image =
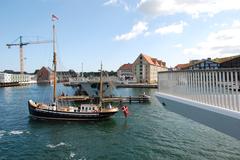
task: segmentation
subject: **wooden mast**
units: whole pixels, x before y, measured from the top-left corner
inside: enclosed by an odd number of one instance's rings
[[[56,70],[57,66],[56,55],[56,48],[55,44],[56,46],[55,42],[56,44],[55,32],[55,28],[54,19],[52,19],[53,25],[53,67],[54,73],[53,71],[54,75],[54,79],[53,90],[53,101],[55,104],[56,100]]]
[[[99,97],[99,106],[102,107],[102,103],[103,93],[103,88],[102,75],[102,63],[101,61],[100,75],[100,84]]]

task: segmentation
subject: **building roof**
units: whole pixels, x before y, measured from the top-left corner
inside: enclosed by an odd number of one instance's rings
[[[54,71],[49,67],[47,67],[43,66],[39,71],[38,69],[38,72],[42,70],[43,69],[47,70],[50,74],[51,73]]]
[[[214,63],[219,63],[215,61],[208,58],[209,59],[195,60],[189,62],[191,63],[180,64],[176,65],[175,68],[182,69],[186,69],[192,66],[194,66],[201,63],[205,61],[210,61]]]
[[[73,76],[77,76],[77,74],[74,70],[70,69],[69,71],[57,71],[57,75],[68,75],[71,76],[69,75]]]
[[[120,67],[118,70],[132,70],[133,66],[133,64],[127,63],[129,64],[124,64],[121,66]]]
[[[19,71],[7,70],[2,71],[5,73],[12,74],[21,74],[21,72]],[[29,73],[28,73],[24,71],[23,74],[31,74]]]
[[[208,59],[204,59],[200,60],[197,62],[191,65],[192,66],[197,65],[195,64],[199,64],[205,61],[210,61],[214,63],[220,63],[218,62],[217,62],[213,60],[212,61],[209,57]]]
[[[217,58],[214,59],[212,60],[218,63],[223,63],[234,59],[240,57],[240,55],[236,55],[238,56],[231,56],[229,57]]]
[[[185,64],[179,64],[174,67],[180,69],[185,69],[191,66],[193,64],[187,63]]]
[[[147,62],[148,63],[152,65],[160,66],[161,67],[165,67],[166,63],[161,60],[159,60],[156,58],[154,58],[144,54],[141,54],[142,56]]]

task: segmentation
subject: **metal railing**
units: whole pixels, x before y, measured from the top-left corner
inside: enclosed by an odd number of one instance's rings
[[[227,109],[236,111],[240,112],[240,69],[239,68],[235,69],[228,69],[206,70],[196,70],[180,71],[176,71],[158,72],[158,88],[160,92],[180,97],[188,99],[202,103],[213,105],[217,107],[221,107]]]

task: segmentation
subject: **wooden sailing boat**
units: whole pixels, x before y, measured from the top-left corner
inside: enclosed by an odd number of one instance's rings
[[[44,119],[65,120],[100,120],[109,118],[113,115],[119,111],[120,110],[116,107],[111,106],[110,103],[106,108],[103,104],[103,95],[102,74],[102,65],[101,63],[100,78],[99,104],[82,104],[77,107],[73,106],[62,106],[58,104],[58,99],[56,91],[56,73],[57,63],[56,59],[55,38],[55,25],[53,20],[53,58],[54,74],[53,95],[53,103],[50,105],[42,103],[34,102],[33,100],[29,100],[28,102],[28,106],[29,112],[31,117],[39,119]]]

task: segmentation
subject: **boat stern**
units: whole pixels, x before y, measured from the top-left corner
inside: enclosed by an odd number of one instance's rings
[[[119,111],[120,110],[116,107],[111,107],[113,108],[104,108],[101,110],[102,112],[115,113]]]

